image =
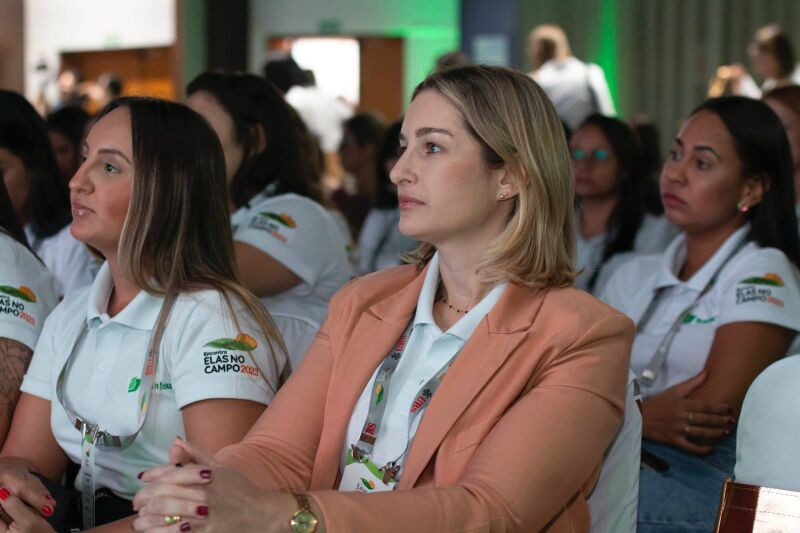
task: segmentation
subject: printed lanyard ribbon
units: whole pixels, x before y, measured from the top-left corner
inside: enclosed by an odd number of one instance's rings
[[[357,444],[352,445],[352,455],[355,460],[362,461],[370,457],[373,451],[376,439],[383,422],[391,379],[405,352],[413,326],[413,320],[406,329],[384,361],[378,371],[373,384],[367,416]],[[387,483],[395,479],[401,467],[396,462],[406,453],[409,444],[411,428],[415,420],[427,405],[435,392],[439,387],[444,376],[460,351],[460,347],[441,368],[437,373],[419,388],[409,409],[408,430],[408,438],[402,453],[394,460],[389,462],[380,469],[383,473],[383,482]]]
[[[148,344],[148,353],[143,366],[138,405],[138,428],[132,435],[115,435],[105,430],[101,430],[98,424],[89,423],[72,409],[64,394],[65,381],[71,367],[76,348],[88,331],[88,325],[84,323],[74,341],[70,353],[63,366],[58,378],[56,391],[58,399],[67,416],[77,430],[81,432],[82,496],[83,528],[88,529],[94,527],[95,517],[95,493],[96,489],[95,456],[99,447],[114,447],[124,449],[131,445],[144,427],[149,408],[156,370],[156,339],[160,340],[165,325],[159,320],[159,328],[153,333]],[[164,304],[159,316],[171,307],[172,301]]]
[[[686,316],[696,307],[700,299],[715,285],[719,275],[732,258],[738,254],[748,241],[741,241],[725,259],[715,271],[706,285],[690,305],[679,314],[666,334],[659,344],[654,354],[640,376],[641,383],[647,388],[653,385],[665,363],[675,337],[684,323]],[[666,288],[662,287],[654,291],[654,295],[637,325],[637,333],[641,333],[646,325],[652,318],[658,303]]]

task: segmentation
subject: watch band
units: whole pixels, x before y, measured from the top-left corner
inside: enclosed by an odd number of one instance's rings
[[[318,520],[311,510],[307,495],[303,493],[294,493],[293,495],[297,501],[299,508],[292,516],[289,522],[292,533],[313,533],[317,530]]]

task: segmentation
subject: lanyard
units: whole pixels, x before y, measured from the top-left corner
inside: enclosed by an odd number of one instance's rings
[[[77,430],[81,432],[82,494],[83,529],[93,528],[95,521],[95,458],[98,447],[114,447],[124,449],[131,445],[144,427],[149,408],[156,371],[158,347],[165,328],[166,316],[161,317],[171,309],[175,297],[168,297],[162,305],[156,329],[148,342],[148,353],[142,369],[141,385],[138,402],[138,428],[132,435],[115,435],[106,430],[101,430],[99,424],[86,421],[72,409],[64,394],[64,385],[72,363],[76,348],[88,330],[88,325],[84,323],[74,341],[69,355],[62,368],[57,381],[56,393],[59,401],[67,416]]]
[[[686,317],[696,306],[701,298],[715,285],[719,275],[732,258],[738,254],[748,241],[742,240],[717,268],[708,282],[692,303],[679,314],[666,334],[659,344],[654,354],[643,371],[640,379],[645,388],[652,387],[665,363],[675,337],[685,322]],[[654,291],[654,295],[637,325],[637,333],[641,333],[648,322],[652,319],[660,299],[668,287],[663,287]]]
[[[413,321],[408,326],[382,364],[378,371],[372,386],[372,391],[370,396],[368,413],[357,444],[352,445],[353,458],[362,461],[369,457],[372,453],[378,433],[383,422],[385,408],[388,401],[388,393],[392,377],[406,349],[413,326]],[[401,467],[396,463],[407,451],[411,439],[410,434],[413,423],[427,405],[435,392],[439,387],[444,376],[460,351],[459,348],[440,369],[437,373],[419,388],[409,409],[408,430],[408,437],[405,447],[400,455],[380,469],[383,474],[384,484],[395,479]]]

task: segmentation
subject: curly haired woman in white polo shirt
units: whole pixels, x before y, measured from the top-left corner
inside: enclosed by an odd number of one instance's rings
[[[666,217],[683,231],[663,254],[638,258],[620,267],[607,285],[603,298],[636,321],[638,329],[632,349],[632,368],[642,381],[644,460],[656,468],[643,468],[640,478],[638,531],[712,531],[723,480],[734,472],[734,424],[748,386],[763,369],[785,354],[800,327],[800,251],[794,208],[793,176],[789,144],[778,117],[764,103],[739,96],[706,101],[694,112],[677,135],[659,180]]]
[[[167,460],[170,443],[174,435],[187,435],[212,452],[241,439],[272,399],[287,361],[278,333],[258,300],[238,284],[229,225],[222,152],[216,136],[199,115],[182,105],[151,99],[125,98],[107,108],[86,139],[81,167],[70,182],[73,217],[72,233],[107,259],[91,287],[68,296],[49,316],[22,385],[23,392],[0,461],[0,504],[23,526],[36,520],[20,499],[47,517],[69,502],[55,500],[33,473],[57,482],[70,462],[81,464],[75,487],[81,491],[82,528],[115,520],[132,512],[130,501],[139,487],[138,472]],[[122,519],[103,530],[128,530],[128,521]]]

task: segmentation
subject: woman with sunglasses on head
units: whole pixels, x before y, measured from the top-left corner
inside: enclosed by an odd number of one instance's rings
[[[348,256],[349,237],[341,231],[337,223],[320,203],[318,155],[305,126],[297,114],[268,81],[255,75],[205,72],[187,86],[187,105],[206,118],[218,136],[223,147],[231,204],[235,254],[244,285],[261,299],[275,321],[284,339],[294,369],[298,366],[326,315],[329,298],[354,275]]]
[[[333,298],[329,315],[303,362],[244,441],[211,457],[178,440],[172,458],[183,466],[163,465],[143,474],[147,486],[136,495],[136,530],[160,531],[166,516],[181,515],[183,530],[262,532],[385,531],[417,533],[423,531],[588,531],[590,519],[586,498],[594,485],[604,452],[623,418],[631,321],[581,291],[572,289],[572,187],[567,146],[556,113],[543,91],[526,75],[500,67],[470,66],[435,73],[417,87],[400,131],[400,156],[390,175],[398,190],[401,232],[424,242],[415,252],[416,263],[388,269],[351,282]],[[211,470],[210,483],[199,475]]]
[[[210,453],[241,439],[274,396],[287,363],[279,335],[259,301],[238,283],[229,226],[222,152],[216,136],[201,117],[183,105],[158,100],[125,97],[107,107],[86,138],[82,164],[70,182],[73,217],[72,234],[106,259],[91,287],[67,296],[48,318],[21,388],[23,392],[0,458],[0,503],[21,527],[30,524],[45,525],[24,508],[23,502],[47,517],[71,504],[60,497],[58,502],[34,474],[58,483],[70,462],[81,464],[75,486],[81,493],[82,526],[88,528],[132,514],[131,499],[139,486],[138,472],[167,460],[171,439],[177,434],[190,438]],[[106,526],[108,531],[129,531],[129,520]]]
[[[637,321],[638,331],[632,348],[632,368],[642,382],[643,452],[658,469],[643,467],[640,477],[638,532],[713,530],[722,482],[734,472],[735,423],[744,395],[755,377],[770,364],[784,355],[800,327],[800,261],[790,147],[779,119],[764,103],[742,97],[727,97],[708,101],[697,108],[676,136],[659,180],[666,217],[683,231],[662,254],[637,258],[620,267],[607,285],[602,299]]]
[[[667,221],[646,212],[644,199],[647,174],[638,140],[630,126],[616,119],[599,115],[593,115],[586,119],[570,138],[570,146],[577,204],[574,223],[577,249],[577,266],[580,273],[575,286],[598,295],[616,267],[636,253],[653,253],[662,251],[677,232]]]
[[[18,220],[22,223],[31,249],[40,257],[54,277],[58,296],[62,297],[67,293],[89,285],[94,277],[96,266],[87,248],[72,236],[69,227],[71,219],[68,190],[57,166],[44,121],[23,96],[10,91],[0,90],[0,171]]]
[[[5,440],[20,393],[19,388],[45,320],[56,304],[57,300],[53,278],[44,265],[29,248],[22,226],[17,219],[3,181],[0,180],[0,264],[0,447]]]

